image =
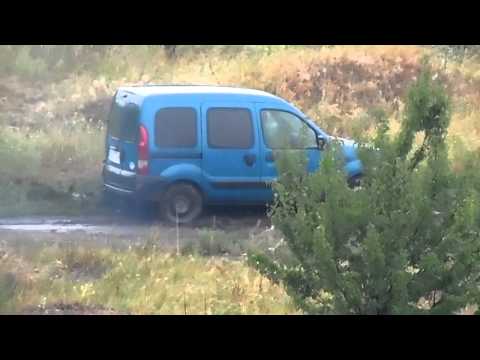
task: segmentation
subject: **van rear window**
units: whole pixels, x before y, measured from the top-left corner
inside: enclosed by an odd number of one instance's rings
[[[173,107],[159,110],[156,115],[155,124],[155,142],[158,147],[163,148],[191,148],[197,146],[197,117],[195,109],[179,107],[174,108]]]
[[[138,129],[139,107],[135,104],[129,103],[124,106],[121,106],[114,100],[109,116],[108,123],[108,131],[109,135],[124,141],[135,142],[137,141]]]

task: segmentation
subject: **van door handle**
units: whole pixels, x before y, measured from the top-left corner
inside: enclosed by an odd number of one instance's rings
[[[251,166],[255,163],[256,159],[256,155],[254,154],[248,154],[244,155],[244,162],[245,162],[247,166]]]

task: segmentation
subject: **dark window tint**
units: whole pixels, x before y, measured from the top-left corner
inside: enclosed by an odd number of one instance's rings
[[[253,145],[253,125],[250,111],[247,109],[237,109],[218,108],[214,109],[209,109],[207,115],[208,139],[209,146],[219,148],[238,148],[242,149],[251,148]]]
[[[158,147],[167,148],[188,148],[195,147],[197,143],[197,134],[196,113],[193,108],[166,108],[158,111],[156,116],[155,129],[155,142]]]
[[[132,103],[129,103],[123,106],[119,105],[114,99],[109,116],[108,123],[108,132],[111,136],[119,139],[125,141],[135,142],[137,138],[138,128],[139,109],[137,105]]]

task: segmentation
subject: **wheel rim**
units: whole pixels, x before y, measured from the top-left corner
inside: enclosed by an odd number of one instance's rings
[[[174,223],[186,223],[190,222],[200,214],[202,209],[202,201],[201,196],[196,189],[183,185],[177,185],[169,189],[165,195],[162,206],[162,213],[169,222]]]
[[[173,210],[174,214],[180,217],[185,215],[189,212],[191,205],[189,200],[185,197],[181,196],[176,196],[173,202]]]

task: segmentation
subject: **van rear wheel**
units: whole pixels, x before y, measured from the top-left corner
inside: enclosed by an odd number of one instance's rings
[[[167,190],[163,197],[161,205],[161,211],[164,218],[171,223],[176,223],[178,218],[178,223],[182,224],[191,222],[201,215],[203,207],[202,195],[192,184],[174,184]]]

